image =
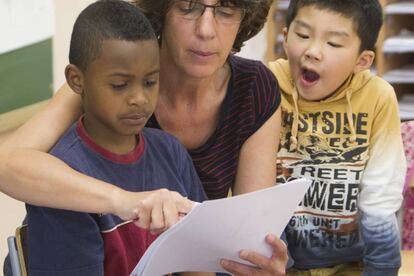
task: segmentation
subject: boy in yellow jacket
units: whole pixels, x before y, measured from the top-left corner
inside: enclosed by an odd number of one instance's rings
[[[269,64],[280,84],[282,95],[282,109],[283,113],[281,143],[278,155],[278,183],[301,177],[312,179],[313,183],[286,229],[288,247],[295,263],[289,275],[336,275],[397,275],[400,264],[399,232],[395,216],[402,199],[401,195],[406,165],[400,133],[400,124],[397,101],[393,88],[384,80],[371,74],[369,70],[375,55],[373,50],[382,22],[382,9],[377,0],[291,0],[287,15],[287,27],[284,31],[284,48],[289,60],[278,60]]]

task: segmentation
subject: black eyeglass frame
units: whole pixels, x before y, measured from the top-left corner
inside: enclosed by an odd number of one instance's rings
[[[213,13],[215,18],[217,18],[216,13],[216,9],[219,8],[223,7],[224,8],[233,8],[237,9],[241,11],[241,15],[239,20],[235,21],[230,21],[227,23],[239,23],[243,21],[244,17],[246,14],[246,9],[242,7],[230,7],[221,5],[217,3],[213,5],[204,4],[204,3],[198,1],[190,0],[176,0],[174,1],[175,3],[180,2],[186,2],[190,4],[203,6],[203,9],[199,16],[196,18],[190,20],[195,20],[202,16],[207,8],[209,8],[213,9]],[[192,9],[189,12],[189,14],[192,10]],[[220,18],[222,17],[217,17]]]

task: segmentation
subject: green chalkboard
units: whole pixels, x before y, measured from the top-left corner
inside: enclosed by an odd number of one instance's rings
[[[51,49],[52,43],[50,39],[0,55],[0,114],[50,98],[53,94],[52,87],[52,54]]]

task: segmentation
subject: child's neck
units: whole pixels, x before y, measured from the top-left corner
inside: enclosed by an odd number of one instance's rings
[[[88,120],[87,116],[84,116],[82,122],[85,130],[87,134],[91,139],[95,143],[106,150],[112,153],[121,155],[130,153],[134,150],[139,141],[138,134],[134,135],[121,135],[111,130],[104,127],[97,126],[96,124],[92,123]]]

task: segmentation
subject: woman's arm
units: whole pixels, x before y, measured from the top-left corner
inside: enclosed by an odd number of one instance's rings
[[[279,142],[281,125],[281,110],[280,106],[276,111],[244,144],[241,149],[236,178],[232,191],[233,195],[241,194],[254,191],[272,186],[276,183],[276,159]]]
[[[46,154],[70,126],[81,115],[81,103],[80,98],[77,94],[73,93],[67,85],[64,85],[43,109],[22,126],[10,135],[5,141],[0,144],[0,190],[5,193],[15,198],[29,203],[50,206],[49,202],[59,202],[56,192],[56,180],[54,175],[59,175],[66,170],[61,171],[65,166],[58,159]],[[62,207],[58,203],[56,207]]]
[[[281,120],[281,108],[279,107],[275,113],[260,127],[258,131],[249,138],[244,144],[241,151],[235,183],[233,187],[233,194],[236,195],[258,190],[273,186],[276,181],[276,159],[280,136]],[[255,266],[249,266],[236,262],[228,260],[222,260],[222,266],[228,271],[235,275],[285,275],[285,268],[288,261],[287,249],[285,243],[276,236],[269,234],[265,240],[273,250],[273,254],[270,258],[249,250],[242,250],[239,257],[250,262]]]
[[[175,192],[171,192],[164,189],[149,192],[133,193],[77,172],[55,157],[47,153],[69,127],[82,113],[80,97],[71,91],[66,84],[55,95],[47,106],[30,120],[7,138],[0,146],[0,190],[10,196],[22,201],[35,205],[95,213],[113,213],[126,220],[136,220],[137,225],[146,229],[150,229],[156,232],[175,223],[178,219],[178,213],[187,213],[191,208],[191,202]]]

